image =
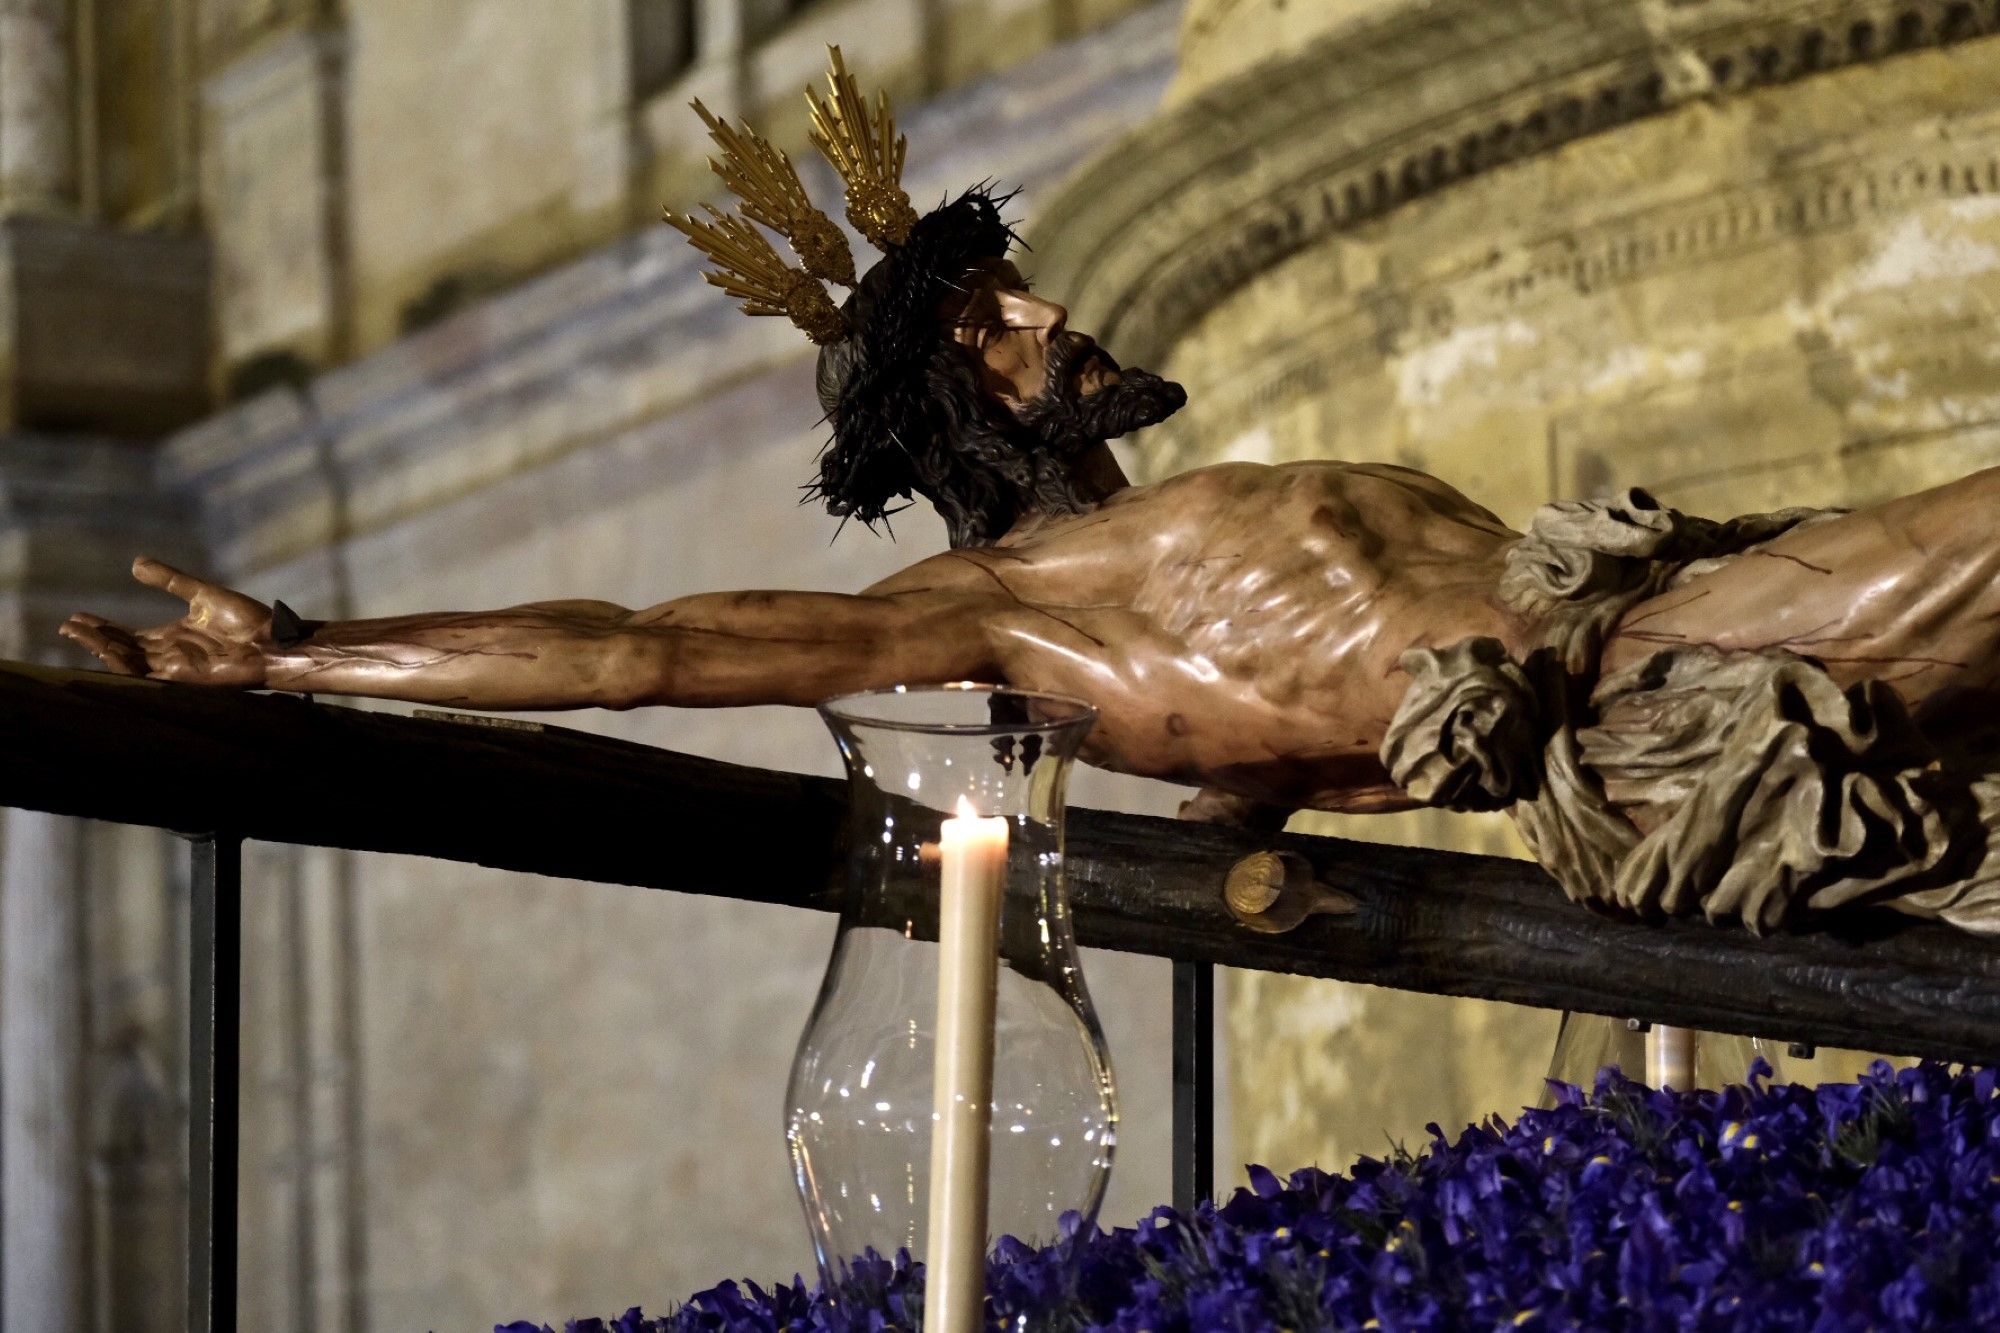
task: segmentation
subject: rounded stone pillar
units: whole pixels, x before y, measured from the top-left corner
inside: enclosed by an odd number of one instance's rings
[[[13,808],[0,826],[0,1052],[0,1238],[0,1326],[51,1333],[82,1333],[88,1313],[85,1254],[88,1223],[85,1189],[83,1055],[83,932],[80,884],[80,829],[78,820]]]
[[[74,212],[77,194],[77,92],[74,66],[70,0],[0,0],[0,216],[28,213],[63,216]]]

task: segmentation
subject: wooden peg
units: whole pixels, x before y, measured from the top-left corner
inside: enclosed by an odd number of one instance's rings
[[[1243,858],[1230,869],[1225,882],[1224,897],[1233,915],[1244,926],[1260,933],[1277,934],[1291,931],[1313,914],[1346,915],[1359,910],[1359,901],[1350,895],[1319,882],[1307,861],[1298,854],[1262,851]]]

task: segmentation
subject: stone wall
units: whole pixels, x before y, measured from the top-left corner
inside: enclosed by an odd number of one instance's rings
[[[352,0],[336,7],[295,0],[204,0],[200,79],[204,111],[203,196],[221,256],[218,382],[241,390],[375,350],[432,321],[657,218],[662,203],[683,208],[708,189],[707,144],[686,106],[696,96],[724,115],[749,118],[787,150],[805,150],[803,87],[823,72],[827,42],[842,43],[856,72],[909,105],[1017,63],[1132,12],[1141,0],[822,0],[809,6],[760,0],[580,0],[560,5],[493,4],[493,0]]]
[[[2000,15],[1989,5],[1611,0],[1302,7],[1275,0],[1200,0],[1189,7],[1172,109],[1075,182],[1036,232],[1040,280],[1070,296],[1074,321],[1188,384],[1191,406],[1156,432],[1143,464],[1150,477],[1224,458],[1384,460],[1431,470],[1519,526],[1544,501],[1646,484],[1670,504],[1709,514],[1878,500],[2000,462],[1999,344],[1991,330],[2000,281]],[[1351,1158],[1535,1100],[1554,1043],[1555,1015],[1278,977],[1237,976],[1228,987],[1237,1160],[1343,1165]],[[1428,812],[1376,819],[1301,819],[1300,827],[1507,855],[1518,847],[1504,821]],[[1793,1063],[1797,1077],[1833,1077],[1845,1058]]]
[[[175,420],[347,361],[657,219],[662,203],[684,208],[707,187],[707,145],[685,104],[697,96],[725,115],[752,119],[793,152],[805,148],[802,86],[823,71],[826,42],[845,42],[853,68],[909,105],[1000,71],[1133,12],[1146,0],[575,0],[555,5],[490,0],[11,0],[0,12],[0,216],[59,217],[122,236],[141,231],[191,236],[200,244],[181,270],[206,288],[213,246],[213,337],[195,340],[201,372],[184,386],[202,398]]]

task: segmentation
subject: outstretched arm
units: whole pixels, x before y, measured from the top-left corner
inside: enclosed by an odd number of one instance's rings
[[[587,706],[811,704],[834,694],[899,682],[992,678],[983,624],[987,598],[957,577],[906,579],[859,596],[794,592],[745,592],[696,595],[635,612],[602,601],[547,602],[485,612],[444,613],[302,625],[299,637],[273,632],[271,610],[253,599],[144,558],[134,564],[135,577],[188,601],[188,615],[165,626],[133,631],[85,613],[71,618],[62,631],[122,674],[217,685],[377,697],[472,708],[523,710]]]

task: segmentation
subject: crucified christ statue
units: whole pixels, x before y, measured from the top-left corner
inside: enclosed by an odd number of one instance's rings
[[[1961,820],[1894,876],[1855,862],[1886,835],[1970,809],[1989,769],[1964,727],[2000,690],[2000,469],[1854,513],[1704,523],[1657,507],[1638,491],[1613,504],[1554,506],[1524,536],[1437,477],[1380,463],[1225,464],[1129,486],[1104,441],[1164,418],[1184,401],[1177,385],[1118,365],[1009,263],[997,202],[975,190],[910,225],[838,310],[770,282],[762,304],[818,321],[820,396],[836,429],[816,486],[833,512],[871,522],[912,491],[941,510],[953,545],[854,595],[777,591],[710,592],[635,610],[589,599],[317,624],[148,558],[134,575],[187,601],[184,617],[140,630],[80,612],[61,630],[119,673],[204,685],[379,697],[478,710],[815,704],[833,695],[902,683],[985,681],[1078,696],[1099,710],[1084,758],[1097,766],[1204,787],[1192,813],[1248,819],[1256,809],[1384,812],[1428,802],[1528,810],[1530,842],[1572,894],[1774,925],[1789,908],[1882,898],[1990,930],[1982,822]],[[1765,831],[1806,824],[1823,843],[1809,863],[1732,824],[1730,847],[1756,847],[1762,881],[1702,860],[1744,803],[1770,805]],[[1794,763],[1818,764],[1818,797],[1772,775]],[[1853,758],[1828,766],[1824,736],[1835,732]],[[1952,791],[1932,790],[1944,770],[1965,774]]]

